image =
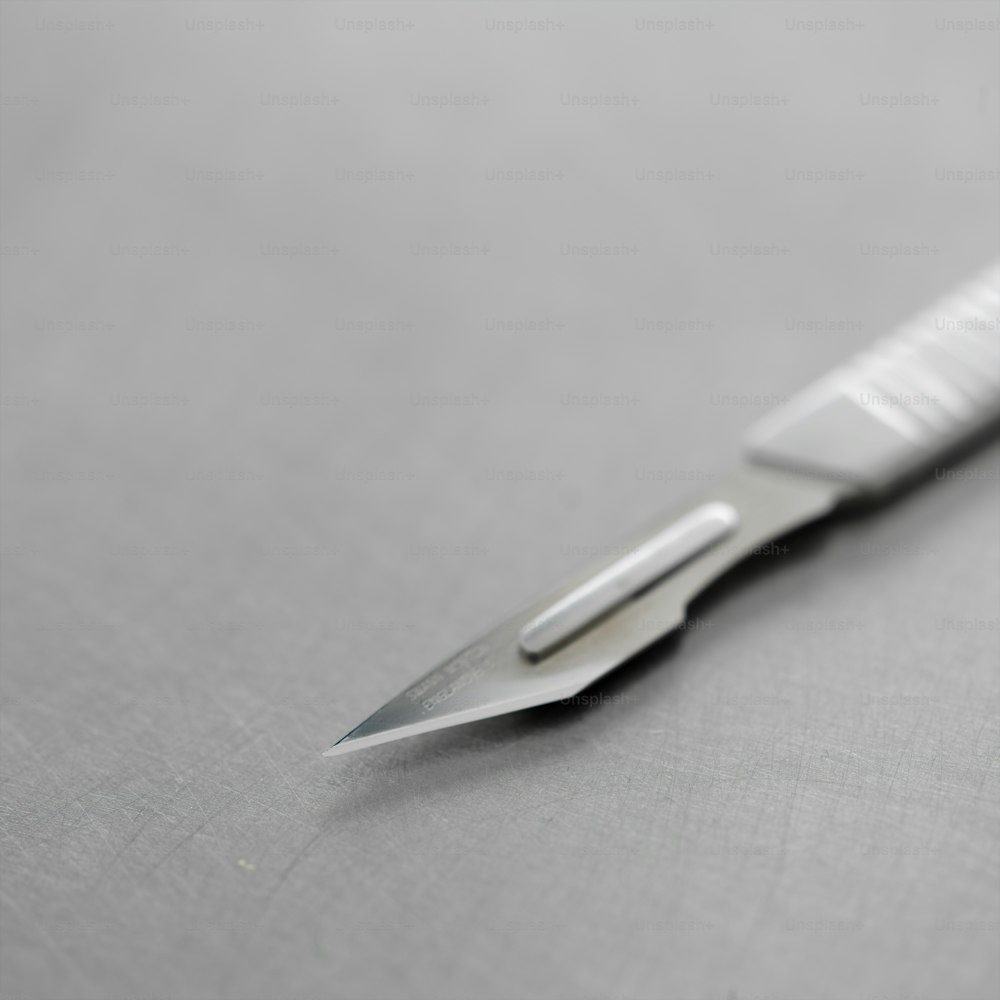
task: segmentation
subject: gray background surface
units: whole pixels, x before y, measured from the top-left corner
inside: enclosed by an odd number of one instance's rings
[[[883,510],[802,534],[697,605],[693,626],[601,685],[602,705],[549,708],[328,761],[318,753],[373,709],[510,609],[735,463],[746,423],[998,253],[997,4],[413,4],[3,3],[4,562],[2,991],[5,998],[629,998],[985,1000],[998,992],[997,615],[999,449],[980,450]],[[503,31],[495,20],[529,16],[545,27]],[[874,104],[870,96],[917,96],[915,107]],[[445,256],[417,251],[454,244],[475,251]],[[458,95],[466,106],[433,106],[422,98]]]

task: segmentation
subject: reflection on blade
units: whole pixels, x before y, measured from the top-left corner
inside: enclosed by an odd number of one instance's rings
[[[575,643],[537,664],[522,655],[518,642],[519,631],[532,614],[525,612],[513,617],[399,694],[325,753],[328,757],[354,749],[555,701],[579,692],[622,660],[620,632],[595,630],[586,642]],[[675,608],[670,614],[670,622],[662,622],[661,633],[681,623],[683,608]]]
[[[547,703],[573,695],[589,682],[567,684],[560,677],[549,677],[547,683],[532,683],[534,678],[521,679],[520,683],[513,685],[509,696],[504,696],[497,675],[487,681],[471,680],[466,682],[467,696],[459,699],[457,695],[449,695],[453,685],[445,679],[438,692],[456,703],[447,708],[425,707],[432,704],[431,699],[413,700],[408,690],[389,702],[325,752],[323,756],[332,756],[398,739]],[[494,672],[484,662],[483,672]],[[496,663],[496,674],[503,672]]]

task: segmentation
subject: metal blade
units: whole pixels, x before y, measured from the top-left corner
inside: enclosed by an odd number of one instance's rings
[[[536,662],[519,647],[520,630],[549,607],[616,562],[616,556],[608,556],[582,570],[574,578],[516,614],[403,691],[324,753],[328,756],[571,697],[684,621],[688,602],[726,570],[774,538],[827,513],[853,490],[849,485],[761,467],[747,467],[663,517],[616,550],[633,550],[706,503],[721,502],[733,506],[739,514],[739,527],[733,533],[610,612],[567,643]]]

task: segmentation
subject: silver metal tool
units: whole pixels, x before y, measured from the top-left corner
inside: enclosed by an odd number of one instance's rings
[[[721,574],[766,543],[847,503],[879,498],[944,457],[952,448],[994,426],[1000,415],[1000,261],[956,291],[793,397],[789,403],[751,427],[746,437],[747,466],[638,533],[625,548],[625,557],[602,559],[453,656],[374,713],[325,752],[325,757],[570,697],[684,621],[688,603]]]

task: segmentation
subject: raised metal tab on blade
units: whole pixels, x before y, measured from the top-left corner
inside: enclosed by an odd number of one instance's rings
[[[733,532],[739,524],[739,516],[735,508],[724,502],[712,502],[698,507],[556,602],[528,623],[520,632],[519,645],[524,652],[535,657],[543,656],[646,587]]]

